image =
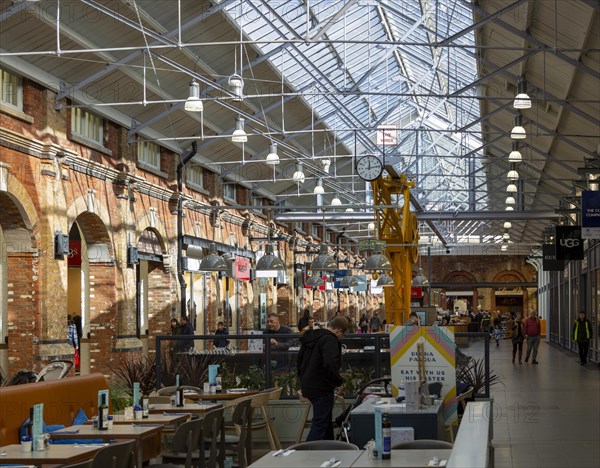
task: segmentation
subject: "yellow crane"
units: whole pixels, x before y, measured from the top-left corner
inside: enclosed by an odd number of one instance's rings
[[[375,224],[377,229],[378,239],[386,243],[385,251],[392,265],[391,275],[395,286],[384,288],[386,315],[388,322],[392,322],[396,325],[402,325],[408,318],[410,311],[412,275],[412,264],[417,263],[419,254],[418,249],[419,234],[417,216],[410,211],[410,189],[415,185],[414,181],[408,181],[405,174],[398,175],[388,168],[388,174],[380,177],[372,182],[374,201]],[[397,204],[399,208],[392,208],[392,204]],[[386,208],[377,208],[384,205]]]

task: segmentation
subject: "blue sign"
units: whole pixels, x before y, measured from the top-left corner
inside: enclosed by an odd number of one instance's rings
[[[600,239],[600,191],[583,191],[581,195],[581,207],[582,211],[581,222],[581,239]]]
[[[367,290],[367,279],[366,275],[355,275],[355,279],[356,277],[359,282],[360,283],[358,285],[354,287],[354,291],[357,292],[366,292]]]
[[[334,289],[339,289],[343,287],[340,284],[341,280],[347,276],[348,270],[335,270],[334,273],[333,277],[334,281]]]

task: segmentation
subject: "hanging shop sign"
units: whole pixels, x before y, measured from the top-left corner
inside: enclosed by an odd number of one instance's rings
[[[584,256],[583,241],[581,237],[581,226],[557,226],[556,229],[555,241],[556,251],[556,259],[569,261],[574,260],[582,260]]]
[[[377,146],[396,146],[398,143],[398,131],[395,125],[379,125],[377,128]]]
[[[235,267],[234,271],[234,275],[235,279],[240,280],[248,281],[252,278],[250,276],[251,270],[251,266],[250,259],[244,257],[236,256],[234,265]]]
[[[543,258],[542,263],[542,267],[544,271],[562,271],[564,268],[564,261],[556,259],[556,248],[554,244],[543,244],[542,249]]]
[[[366,275],[355,275],[355,277],[358,281],[359,284],[353,288],[355,292],[366,292],[367,290],[367,279]]]
[[[423,291],[421,287],[411,287],[411,299],[422,298],[423,296]]]
[[[80,267],[82,262],[81,253],[81,240],[74,240],[70,239],[69,242],[68,263],[68,267]]]
[[[581,208],[582,212],[581,217],[581,239],[600,239],[600,191],[583,191],[581,194]]]
[[[333,288],[335,289],[339,289],[343,287],[340,284],[341,280],[347,276],[348,272],[348,270],[336,270],[333,276],[334,282]]]

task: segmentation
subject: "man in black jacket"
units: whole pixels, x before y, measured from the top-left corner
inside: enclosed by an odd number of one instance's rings
[[[312,424],[306,440],[333,440],[333,432],[332,415],[335,398],[334,389],[342,384],[343,380],[340,374],[341,360],[341,337],[349,330],[349,320],[343,316],[337,316],[329,323],[327,329],[309,330],[300,338],[301,346],[297,361],[298,373],[300,377],[302,394],[311,401],[313,408],[313,415]]]
[[[589,344],[592,337],[592,328],[590,322],[586,319],[586,315],[584,311],[580,311],[578,317],[573,326],[573,339],[578,345],[580,360],[580,364],[584,367],[587,363],[587,359],[589,348]]]

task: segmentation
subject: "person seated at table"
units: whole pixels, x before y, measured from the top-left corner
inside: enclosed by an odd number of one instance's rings
[[[224,321],[219,321],[217,325],[217,329],[215,332],[215,337],[213,341],[213,345],[218,348],[225,348],[229,345],[229,340],[225,336],[229,334],[227,330],[224,326]]]
[[[267,321],[267,328],[264,332],[264,334],[281,334],[290,335],[293,333],[290,327],[281,324],[277,313],[272,312],[268,314]],[[294,337],[290,336],[290,338],[280,337],[282,338],[271,338],[270,341],[271,349],[276,350],[287,350],[291,344],[292,338]]]
[[[306,326],[299,330],[301,332],[299,333],[304,333],[309,330],[311,330],[315,328],[315,321],[313,316],[309,316],[307,322]]]

